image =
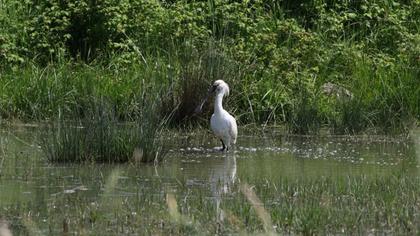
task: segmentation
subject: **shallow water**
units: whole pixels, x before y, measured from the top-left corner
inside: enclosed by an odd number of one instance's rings
[[[93,212],[100,212],[101,205],[113,205],[107,202],[119,202],[117,208],[124,209],[123,213],[135,218],[137,214],[151,214],[146,205],[160,205],[153,213],[158,216],[166,214],[165,195],[172,192],[187,198],[200,198],[198,206],[207,205],[218,214],[220,205],[227,198],[232,198],[231,187],[245,180],[251,184],[254,179],[272,181],[282,179],[314,179],[328,177],[336,178],[354,176],[365,176],[369,178],[381,178],[385,176],[399,174],[420,176],[420,131],[413,131],[409,137],[365,136],[327,136],[309,137],[284,135],[274,132],[263,134],[240,136],[236,148],[227,153],[221,153],[218,148],[219,143],[207,132],[196,134],[169,134],[167,143],[170,150],[164,163],[156,166],[151,165],[113,164],[49,164],[36,144],[37,128],[11,127],[0,130],[0,219],[6,220],[13,232],[36,232],[57,234],[66,230],[66,224],[73,225],[69,232],[123,233],[136,234],[136,232],[119,231],[119,225],[129,223],[113,222],[115,211],[101,211],[104,215],[98,219],[109,219],[107,225],[118,229],[95,228],[94,223],[90,223]],[[72,229],[79,224],[84,225],[81,229]],[[150,233],[146,226],[142,232]]]

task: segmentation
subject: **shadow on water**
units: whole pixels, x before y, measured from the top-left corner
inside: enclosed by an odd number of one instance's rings
[[[60,164],[50,165],[45,159],[34,141],[36,129],[3,129],[0,134],[0,219],[6,219],[10,222],[4,225],[16,232],[28,232],[28,222],[32,222],[43,233],[59,233],[66,230],[72,232],[96,232],[95,223],[105,220],[109,226],[108,233],[128,233],[144,224],[150,224],[151,230],[143,227],[141,233],[165,232],[166,228],[172,226],[162,223],[168,218],[166,202],[172,203],[176,199],[179,212],[192,222],[200,218],[201,223],[214,222],[208,233],[220,232],[220,226],[225,220],[234,221],[231,212],[225,210],[225,202],[240,196],[239,184],[244,180],[250,181],[262,179],[269,181],[276,181],[286,179],[315,179],[329,177],[363,176],[373,179],[400,173],[420,177],[420,131],[414,130],[409,137],[363,136],[332,136],[310,137],[269,134],[265,136],[241,136],[235,149],[228,153],[218,152],[218,141],[209,135],[190,135],[174,134],[167,143],[170,148],[166,161],[160,165],[104,164],[92,165]],[[184,228],[178,228],[179,232],[197,232],[197,224],[189,230],[188,222]],[[117,221],[123,214],[131,225]],[[156,216],[149,220],[144,218],[151,214]],[[127,231],[121,232],[121,223]],[[198,209],[207,209],[203,213]]]

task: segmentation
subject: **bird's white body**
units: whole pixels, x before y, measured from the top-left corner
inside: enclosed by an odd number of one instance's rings
[[[225,110],[223,108],[222,104],[224,96],[229,94],[229,87],[225,82],[221,80],[217,80],[214,84],[216,94],[215,98],[214,107],[214,112],[210,120],[211,128],[214,133],[218,138],[222,140],[223,149],[227,148],[228,150],[231,146],[231,145],[236,143],[237,135],[238,131],[237,130],[237,124],[235,118],[231,115]]]

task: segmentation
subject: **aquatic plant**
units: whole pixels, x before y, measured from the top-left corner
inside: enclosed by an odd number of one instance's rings
[[[108,103],[99,100],[93,108],[95,109],[86,113],[83,118],[69,119],[61,118],[47,125],[46,130],[41,138],[42,141],[41,146],[45,153],[48,160],[52,162],[125,162],[129,161],[138,162],[157,162],[162,161],[166,153],[162,142],[160,142],[160,133],[163,127],[162,120],[159,113],[156,113],[156,103],[150,103],[141,110],[134,119],[134,122],[122,123],[117,119],[115,113]]]

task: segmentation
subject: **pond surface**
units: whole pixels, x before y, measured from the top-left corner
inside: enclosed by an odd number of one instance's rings
[[[235,232],[235,226],[225,231],[218,225],[224,221],[222,208],[230,201],[232,205],[241,204],[246,201],[235,186],[246,182],[259,188],[258,183],[281,181],[285,179],[290,181],[306,179],[313,180],[324,178],[336,179],[362,176],[369,179],[380,179],[393,175],[420,176],[420,131],[414,131],[407,137],[367,136],[329,136],[311,137],[284,135],[273,131],[263,134],[260,130],[254,135],[248,133],[239,137],[237,147],[228,153],[217,151],[219,143],[206,131],[188,134],[179,133],[167,135],[169,152],[164,163],[158,165],[110,164],[52,164],[47,162],[36,141],[38,133],[36,128],[11,127],[0,130],[0,231],[2,222],[7,222],[11,231],[17,234],[24,233],[58,234],[62,232],[96,234],[141,234],[198,232],[193,223],[183,223],[171,214],[171,197],[178,201],[178,210],[189,217],[189,222],[204,225],[212,223],[211,227],[203,227],[204,234]],[[246,231],[261,230],[261,223],[248,227],[247,222],[244,227]],[[231,199],[241,198],[237,203]]]

